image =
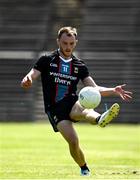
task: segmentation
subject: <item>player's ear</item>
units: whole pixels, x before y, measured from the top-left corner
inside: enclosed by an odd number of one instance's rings
[[[75,47],[77,45],[78,41],[78,39],[76,39],[75,42]]]
[[[59,39],[57,37],[56,41],[58,46],[59,46]]]
[[[77,45],[78,41],[76,38],[75,43],[75,47]]]

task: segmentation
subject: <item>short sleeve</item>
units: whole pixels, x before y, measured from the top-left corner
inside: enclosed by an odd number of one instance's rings
[[[47,56],[41,56],[36,63],[35,63],[33,68],[41,72],[43,72],[44,66],[46,66],[47,60]]]
[[[80,77],[81,79],[82,80],[89,76],[89,72],[88,69],[85,64],[84,64],[81,69],[80,73]]]

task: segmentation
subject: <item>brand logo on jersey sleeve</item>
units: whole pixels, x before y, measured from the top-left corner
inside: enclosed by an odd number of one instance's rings
[[[58,67],[58,65],[54,63],[50,63],[50,66],[53,67]]]
[[[74,73],[78,73],[78,67],[74,67]]]

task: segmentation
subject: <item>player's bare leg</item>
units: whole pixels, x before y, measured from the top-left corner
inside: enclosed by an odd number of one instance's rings
[[[68,142],[69,146],[70,153],[73,158],[77,164],[81,167],[83,167],[87,169],[86,174],[83,175],[89,175],[89,169],[87,168],[85,158],[83,153],[79,145],[79,140],[76,132],[74,128],[73,127],[72,122],[67,120],[62,120],[64,121],[59,122],[57,126],[57,127],[59,131],[67,142]]]
[[[85,120],[91,123],[92,124],[97,124],[96,119],[100,116],[102,115],[92,109],[85,109],[80,105],[79,101],[77,101],[72,108],[71,113],[70,111],[70,115],[71,119],[76,120],[74,121]]]
[[[92,109],[85,109],[80,105],[79,101],[77,101],[72,108],[71,113],[70,111],[70,115],[71,119],[72,119],[76,121],[81,120],[85,120],[91,123],[92,124],[96,124],[98,123],[100,127],[104,127],[108,124],[115,118],[118,116],[120,108],[119,104],[115,103],[106,111],[102,114],[100,114]]]
[[[74,128],[73,127],[72,122],[67,120],[62,120],[64,121],[59,122],[57,126],[57,127],[59,131],[67,142],[68,142],[69,146],[70,152],[72,156],[78,165],[81,166],[85,164],[85,159],[82,151],[79,146],[79,140],[76,132]]]

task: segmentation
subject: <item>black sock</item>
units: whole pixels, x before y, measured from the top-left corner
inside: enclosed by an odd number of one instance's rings
[[[84,170],[88,170],[89,172],[89,167],[88,169],[86,162],[82,167],[81,165],[81,169]]]
[[[96,118],[96,122],[97,124],[100,119],[101,115]]]

